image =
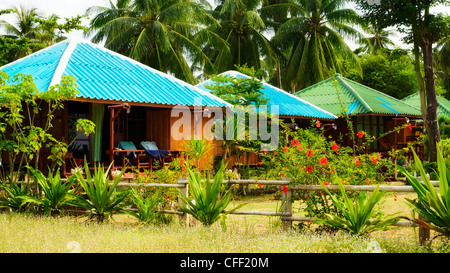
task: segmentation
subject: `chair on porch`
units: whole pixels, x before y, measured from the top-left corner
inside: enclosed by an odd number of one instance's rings
[[[122,161],[123,166],[125,166],[125,158],[127,157],[131,162],[135,162],[135,164],[139,170],[144,169],[150,168],[151,170],[151,164],[150,164],[148,155],[145,152],[145,150],[140,150],[136,148],[135,144],[131,141],[120,141],[118,145],[118,147],[121,151]]]
[[[164,164],[171,162],[176,157],[178,157],[179,153],[178,151],[172,150],[161,150],[159,149],[154,141],[140,141],[140,146],[145,149],[145,150],[150,156],[150,164],[152,165],[153,158],[154,159],[160,160],[161,164],[161,168]]]

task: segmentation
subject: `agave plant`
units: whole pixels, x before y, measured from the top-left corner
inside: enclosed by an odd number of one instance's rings
[[[191,215],[205,226],[210,226],[221,218],[221,221],[222,228],[225,228],[225,223],[226,215],[246,204],[239,205],[232,209],[225,212],[224,211],[231,201],[231,188],[224,191],[222,189],[221,191],[224,174],[225,164],[222,162],[218,171],[215,175],[212,184],[208,174],[203,181],[200,172],[193,172],[192,170],[188,170],[189,192],[193,199],[193,201],[180,191],[180,198],[187,206],[180,206],[180,209],[184,212]]]
[[[416,168],[418,169],[423,180],[423,183],[404,169],[405,168],[399,167],[400,171],[405,175],[408,181],[414,189],[418,196],[418,198],[413,200],[407,198],[407,200],[413,209],[429,221],[425,221],[420,219],[412,219],[421,226],[438,232],[440,236],[450,237],[450,192],[449,188],[450,182],[450,172],[446,165],[441,151],[438,148],[437,161],[437,166],[439,182],[439,194],[428,178],[421,161],[413,149],[414,160]]]
[[[22,197],[25,202],[37,205],[39,207],[43,210],[44,215],[58,215],[63,212],[64,208],[73,204],[71,202],[75,199],[75,195],[72,192],[72,185],[74,185],[76,178],[72,176],[66,181],[62,180],[59,172],[56,172],[54,175],[50,173],[47,178],[38,170],[31,168],[31,172],[37,181],[44,194],[42,198],[38,198],[28,195]]]
[[[6,197],[2,198],[0,202],[0,207],[5,208],[10,208],[14,212],[22,212],[26,210],[29,204],[24,200],[26,199],[22,198],[27,196],[29,192],[28,187],[29,186],[22,182],[19,186],[12,178],[8,178],[8,183],[0,182],[0,188],[6,191]]]
[[[112,163],[105,172],[100,163],[98,166],[94,166],[93,175],[91,172],[86,161],[85,162],[84,169],[85,177],[79,172],[74,174],[82,187],[87,197],[77,196],[73,202],[73,204],[81,207],[90,212],[89,219],[96,218],[99,223],[100,223],[114,214],[124,212],[124,207],[128,205],[123,202],[129,192],[127,191],[118,191],[116,188],[125,170],[124,167],[119,175],[115,177],[112,182],[109,178],[109,172],[112,166]]]
[[[161,195],[156,193],[146,198],[139,194],[136,189],[133,188],[131,191],[132,200],[138,211],[127,210],[126,213],[132,216],[137,218],[141,223],[145,224],[149,224],[157,220],[161,213],[158,209],[164,201],[164,199]]]
[[[321,183],[322,187],[330,197],[334,205],[342,215],[342,216],[326,214],[327,219],[319,219],[318,222],[356,235],[365,235],[378,230],[385,230],[391,226],[398,222],[399,218],[395,217],[389,218],[382,214],[378,213],[375,209],[376,204],[381,200],[385,193],[385,191],[379,191],[379,184],[368,198],[366,192],[362,193],[357,200],[351,200],[347,195],[344,186],[338,178],[337,180],[343,201],[341,201],[335,196],[331,194],[325,185]]]
[[[182,145],[185,150],[184,154],[192,158],[196,161],[197,165],[197,169],[200,170],[200,162],[203,157],[213,148],[210,142],[205,139],[190,139],[182,144]]]

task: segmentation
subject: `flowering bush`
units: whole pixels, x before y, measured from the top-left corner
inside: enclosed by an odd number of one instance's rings
[[[391,163],[387,158],[383,158],[380,153],[354,154],[351,147],[342,147],[334,141],[328,139],[323,136],[323,129],[319,128],[306,128],[293,132],[286,129],[287,139],[278,150],[271,152],[262,151],[260,166],[267,166],[268,176],[278,179],[286,177],[290,179],[292,184],[313,184],[318,185],[320,181],[332,183],[332,175],[336,173],[344,184],[358,185],[382,181],[386,176],[391,174],[390,169]]]
[[[343,147],[334,141],[323,136],[323,128],[319,122],[313,122],[312,128],[306,128],[293,131],[288,127],[283,125],[286,138],[278,150],[271,152],[265,151],[261,152],[261,166],[266,168],[268,177],[272,179],[278,179],[289,178],[291,185],[308,185],[331,184],[336,183],[333,177],[337,176],[342,184],[361,185],[377,183],[383,181],[386,176],[391,174],[391,162],[379,153],[356,154],[351,147]],[[307,217],[320,217],[328,213],[338,213],[327,195],[320,191],[296,191],[293,198],[305,204],[305,212]],[[359,193],[351,193],[352,196]]]

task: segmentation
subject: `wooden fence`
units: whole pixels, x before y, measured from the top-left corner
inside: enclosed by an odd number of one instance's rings
[[[291,229],[293,221],[301,221],[314,222],[316,218],[293,216],[292,206],[292,202],[283,202],[280,211],[255,211],[239,210],[233,211],[229,214],[250,215],[273,216],[279,216],[282,222],[282,228],[285,230]],[[289,180],[224,180],[223,183],[246,185],[256,184],[261,185],[272,185],[281,187],[288,184],[289,186],[286,192],[282,191],[282,200],[289,200],[292,196],[293,192],[299,190],[305,190],[310,191],[323,190],[320,185],[290,185],[289,184]],[[188,180],[179,179],[177,184],[169,184],[151,183],[139,184],[131,182],[123,182],[119,183],[119,186],[133,186],[156,187],[171,187],[178,188],[183,194],[188,195]],[[380,185],[379,188],[381,191],[385,190],[388,192],[415,192],[411,185],[398,186]],[[377,187],[372,185],[345,185],[345,191],[372,191]],[[419,240],[421,245],[430,239],[430,231],[419,226]],[[178,214],[182,222],[188,223],[188,215],[179,210],[164,210],[163,213]],[[395,226],[415,227],[414,223],[410,221],[399,221]],[[331,191],[339,191],[339,187],[336,185],[330,185],[326,187]],[[179,205],[185,205],[180,198],[178,198]],[[438,182],[432,181],[433,185],[438,186]]]

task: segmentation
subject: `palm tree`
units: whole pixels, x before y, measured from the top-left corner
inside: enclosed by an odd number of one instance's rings
[[[370,52],[374,55],[379,49],[383,49],[394,45],[394,42],[388,37],[391,37],[395,35],[394,31],[390,30],[384,29],[378,26],[375,26],[371,27],[364,28],[364,29],[370,36],[366,38],[362,41],[361,42],[364,46],[365,51]]]
[[[206,26],[218,24],[216,20],[206,12],[205,7],[210,6],[206,0],[175,0],[171,1],[159,0],[117,0],[116,4],[110,3],[110,7],[91,7],[86,12],[90,14],[96,14],[91,22],[89,35],[93,34],[92,41],[96,43],[105,42],[105,47],[130,57],[149,66],[166,73],[172,73],[176,77],[191,83],[196,82],[188,62],[188,57],[202,63],[202,70],[215,71],[214,66],[203,52],[200,44],[208,42],[219,48],[226,48],[226,43],[221,41],[215,34],[207,30]]]
[[[35,8],[27,9],[21,6],[17,6],[6,10],[2,10],[0,14],[10,14],[14,15],[14,22],[9,22],[4,20],[0,20],[0,26],[7,34],[0,37],[1,43],[3,46],[0,50],[0,59],[1,65],[24,57],[44,47],[38,43],[41,36],[40,26],[35,20],[41,17]]]
[[[254,68],[258,71],[263,65],[263,60],[265,57],[265,62],[272,63],[276,63],[276,56],[269,41],[262,33],[266,28],[265,24],[257,10],[261,3],[261,0],[246,1],[242,0],[220,0],[216,8],[212,11],[212,15],[219,20],[220,25],[211,26],[210,29],[229,44],[229,51],[225,48],[217,48],[211,45],[205,45],[204,51],[213,61],[219,73],[229,70],[235,69],[235,66],[241,66],[246,65]]]
[[[275,5],[283,3],[289,3],[291,0],[263,0],[261,12],[261,17],[266,25],[268,30],[272,33],[276,33],[282,24],[286,22],[289,18],[288,17],[289,10],[286,6],[280,5],[276,6],[277,8],[264,9],[264,7]],[[277,62],[276,67],[267,67],[266,69],[269,75],[269,79],[266,80],[271,84],[275,85],[280,88],[282,88],[282,82],[281,67],[286,66],[287,62],[287,58],[285,52],[280,51],[274,46],[273,49],[277,55]]]
[[[8,37],[15,38],[13,39],[27,38],[31,40],[38,40],[40,34],[40,30],[39,25],[34,18],[39,18],[41,17],[36,8],[27,9],[22,6],[12,8],[8,12],[14,14],[15,19],[15,23],[10,23],[4,20],[0,20],[0,24],[5,31]]]
[[[293,0],[288,3],[282,3],[268,6],[263,9],[272,9],[284,7],[289,9],[290,18],[283,24],[279,28],[272,40],[273,42],[280,50],[288,53],[288,62],[283,73],[284,77],[283,86],[287,89],[294,91],[299,90],[329,77],[334,73],[343,71],[343,60],[350,61],[359,66],[357,58],[342,37],[351,38],[357,40],[361,38],[361,34],[352,26],[359,22],[359,18],[357,14],[354,10],[346,8],[342,8],[344,0]]]
[[[435,60],[437,69],[436,73],[442,82],[445,89],[447,89],[446,96],[447,99],[450,99],[450,35],[441,39],[438,43],[436,47],[436,56]]]

